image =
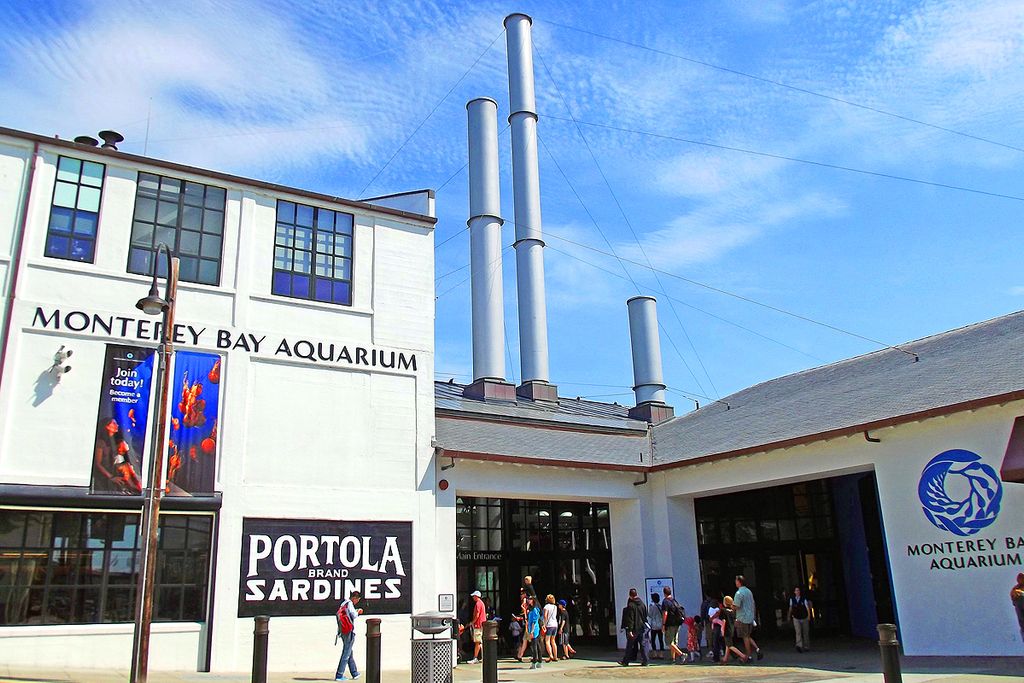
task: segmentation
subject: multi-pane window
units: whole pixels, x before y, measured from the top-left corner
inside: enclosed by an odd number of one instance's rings
[[[157,245],[164,242],[180,260],[180,277],[183,281],[213,285],[219,285],[224,223],[225,189],[200,183],[145,173],[139,173],[128,266],[128,272],[152,275]],[[166,268],[164,260],[160,259],[156,266],[161,275]]]
[[[58,160],[57,173],[44,252],[45,256],[92,263],[94,259],[100,202],[104,180],[105,164],[60,156]]]
[[[129,622],[133,621],[139,555],[137,514],[0,509],[0,625],[26,625]],[[160,515],[154,619],[160,621],[204,621],[210,559],[212,515]]]
[[[272,294],[346,305],[352,304],[353,215],[345,213],[279,200],[277,204],[277,213],[272,284]]]

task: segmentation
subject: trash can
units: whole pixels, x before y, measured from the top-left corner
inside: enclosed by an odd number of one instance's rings
[[[440,612],[430,612],[411,616],[413,632],[411,640],[412,654],[411,660],[412,672],[411,683],[453,683],[453,666],[455,651],[455,643],[451,636],[453,619],[451,615]]]

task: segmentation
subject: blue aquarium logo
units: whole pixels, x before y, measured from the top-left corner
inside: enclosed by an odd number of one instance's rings
[[[918,487],[918,492],[924,513],[932,524],[959,536],[969,536],[977,533],[994,522],[999,512],[1002,495],[1001,481],[993,468],[981,462],[981,456],[968,450],[954,449],[941,453],[933,458],[923,470]]]

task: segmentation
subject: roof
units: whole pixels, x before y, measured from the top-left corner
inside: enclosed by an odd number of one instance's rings
[[[378,200],[385,200],[400,195],[389,195],[362,200],[353,200],[306,190],[164,160],[98,147],[85,146],[71,141],[4,127],[0,127],[0,135],[23,139],[31,142],[65,148],[78,152],[118,158],[128,162],[153,166],[178,172],[191,173],[232,183],[247,185],[279,193],[290,194],[323,202],[343,205],[374,213],[385,214],[433,226],[438,220],[434,217],[391,207]],[[415,194],[422,191],[401,194]]]
[[[436,440],[446,455],[468,459],[502,460],[530,464],[574,465],[602,469],[644,469],[651,464],[647,423],[629,418],[627,406],[561,397],[556,405],[523,399],[512,402],[472,399],[462,396],[464,385],[444,382],[435,382]]]
[[[1024,310],[901,345],[900,349],[919,355],[918,359],[893,347],[761,383],[654,427],[655,466],[661,467],[782,447],[994,403],[1024,398]]]

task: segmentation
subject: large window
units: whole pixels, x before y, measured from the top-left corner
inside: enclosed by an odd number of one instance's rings
[[[352,302],[353,215],[345,213],[279,200],[277,204],[277,214],[272,285],[272,293],[277,295],[347,305]]]
[[[130,622],[134,619],[135,591],[140,550],[137,545],[138,515],[130,513],[54,512],[49,511],[0,509],[0,625],[23,625]],[[160,521],[154,621],[204,621],[211,546],[212,515],[185,515],[163,514]]]
[[[44,256],[92,263],[94,258],[100,203],[104,179],[105,164],[60,156],[58,160],[57,172],[44,251]]]
[[[139,173],[129,256],[128,272],[152,275],[157,244],[164,243],[180,258],[180,277],[183,281],[213,285],[219,285],[224,223],[225,189],[199,183],[145,173]],[[166,266],[162,258],[156,266],[162,276]]]

